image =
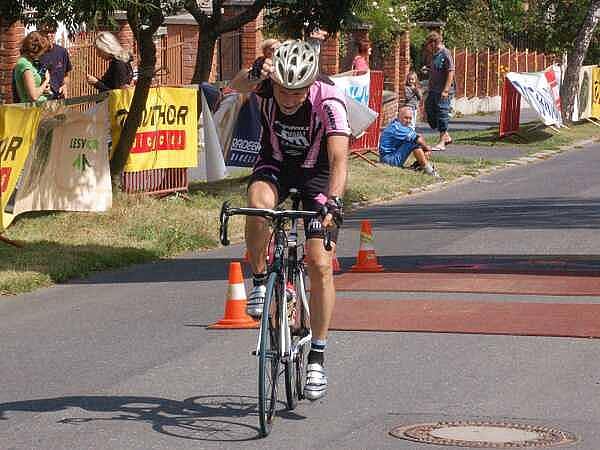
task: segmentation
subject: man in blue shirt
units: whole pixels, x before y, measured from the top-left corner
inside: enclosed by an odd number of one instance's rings
[[[411,168],[418,170],[422,170],[429,175],[439,178],[440,177],[433,165],[429,162],[428,157],[431,153],[431,148],[425,141],[422,136],[418,135],[411,126],[413,111],[409,106],[400,107],[398,118],[389,123],[382,133],[379,146],[380,161],[386,164],[399,167],[403,167],[406,160],[411,153],[415,156],[416,161]]]
[[[47,52],[40,57],[40,72],[47,70],[50,74],[50,83],[52,94],[52,99],[60,99],[65,98],[67,89],[68,80],[68,76],[72,68],[68,52],[65,48],[55,43],[55,39],[56,27],[52,25],[43,25],[42,32],[48,37],[51,46]]]

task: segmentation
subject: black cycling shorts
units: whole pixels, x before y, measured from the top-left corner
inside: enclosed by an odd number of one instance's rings
[[[293,168],[289,170],[281,169],[280,171],[274,168],[268,167],[263,167],[256,171],[252,174],[248,183],[248,187],[253,183],[257,181],[265,181],[274,185],[277,191],[279,204],[283,203],[289,195],[289,191],[293,188],[297,189],[300,195],[301,204],[302,210],[313,211],[320,211],[327,198],[325,193],[328,192],[329,178],[329,173],[322,170],[312,169]],[[320,217],[316,217],[304,221],[305,234],[307,239],[313,238],[324,239],[325,232],[322,226]],[[338,228],[335,224],[330,230],[332,242],[337,242],[338,232]]]

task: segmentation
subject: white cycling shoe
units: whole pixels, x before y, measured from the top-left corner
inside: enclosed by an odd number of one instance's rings
[[[250,316],[254,318],[260,318],[262,315],[266,293],[266,285],[257,285],[259,286],[254,286],[249,295],[247,301],[246,309],[246,313]]]
[[[304,389],[304,397],[313,401],[322,398],[327,392],[327,379],[324,368],[321,364],[315,363],[307,365],[307,377]]]

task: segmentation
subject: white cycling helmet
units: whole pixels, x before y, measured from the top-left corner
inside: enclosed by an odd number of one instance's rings
[[[274,51],[273,60],[274,71],[271,76],[273,80],[282,86],[287,89],[300,89],[311,85],[315,80],[318,74],[318,55],[313,46],[306,42],[299,40],[287,40]]]

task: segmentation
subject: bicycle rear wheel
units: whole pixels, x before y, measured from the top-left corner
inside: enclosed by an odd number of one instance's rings
[[[277,274],[272,273],[269,278],[267,285],[266,294],[262,318],[261,320],[258,376],[258,404],[260,431],[262,437],[266,437],[271,431],[277,400],[277,385],[279,370],[279,344],[278,321],[276,312],[277,308]]]

